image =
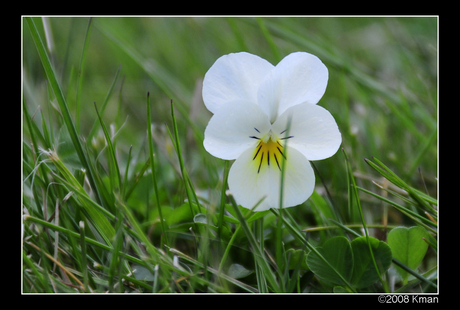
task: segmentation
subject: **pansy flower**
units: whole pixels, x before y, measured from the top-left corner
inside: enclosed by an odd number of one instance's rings
[[[316,104],[325,92],[328,79],[328,69],[315,55],[303,52],[292,53],[284,58],[275,66],[260,57],[245,52],[223,55],[214,63],[205,75],[203,83],[203,100],[206,107],[213,114],[205,130],[204,147],[211,155],[226,160],[235,160],[229,172],[228,179],[229,188],[237,203],[250,210],[262,200],[254,211],[261,211],[280,207],[281,170],[284,166],[283,208],[299,205],[308,199],[314,191],[315,176],[309,161],[325,159],[335,154],[341,143],[341,135],[333,117],[327,110]]]

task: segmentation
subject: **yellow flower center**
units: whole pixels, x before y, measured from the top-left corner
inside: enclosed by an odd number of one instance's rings
[[[258,168],[257,172],[259,173],[261,169],[265,166],[270,167],[270,166],[277,167],[281,171],[282,164],[282,160],[284,160],[285,156],[283,152],[283,147],[279,141],[279,140],[274,141],[270,136],[267,141],[261,139],[254,151],[254,155],[253,160]]]

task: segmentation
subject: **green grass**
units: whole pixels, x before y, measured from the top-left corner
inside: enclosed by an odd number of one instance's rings
[[[27,18],[23,18],[23,81],[22,206],[23,218],[22,293],[228,293],[271,293],[365,293],[388,292],[406,293],[437,292],[437,134],[437,17],[184,17],[73,17]],[[203,149],[204,130],[211,116],[201,100],[201,83],[205,73],[219,56],[243,50],[260,56],[275,64],[290,52],[305,51],[317,55],[329,69],[328,87],[319,104],[332,112],[342,134],[342,149],[331,158],[313,163],[317,179],[315,193],[302,205],[291,208],[254,213],[238,206],[226,192],[226,179],[231,163],[213,157]],[[417,267],[409,267],[392,252],[417,247],[406,239],[387,244],[387,234],[397,226],[422,227],[428,248],[425,255],[417,251]],[[353,273],[339,264],[344,257],[353,257],[356,266]],[[340,244],[343,251],[331,252],[331,244]]]

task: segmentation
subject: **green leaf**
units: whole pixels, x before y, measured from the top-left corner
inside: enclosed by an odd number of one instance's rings
[[[133,268],[133,273],[135,278],[139,280],[148,281],[154,281],[155,277],[148,268],[145,267],[140,265],[134,265]]]
[[[369,286],[379,279],[369,251],[369,247],[365,236],[357,238],[350,243],[345,237],[339,236],[330,239],[324,243],[323,247],[316,248],[319,253],[327,260],[328,264],[323,260],[312,250],[307,257],[307,264],[311,271],[317,275],[318,277],[335,285],[344,285],[343,281],[336,273],[340,273],[345,280],[350,281],[351,285],[356,288],[361,288]],[[385,243],[369,236],[369,241],[371,245],[376,262],[382,273],[388,269],[392,260],[392,253],[390,247]]]
[[[344,287],[340,286],[336,286],[333,288],[333,292],[336,293],[342,294],[345,293],[351,293]]]
[[[419,226],[415,226],[410,228],[400,227],[395,228],[388,233],[387,241],[393,253],[393,257],[412,269],[416,269],[424,258],[428,248],[428,244],[422,239],[428,236],[426,230]],[[395,267],[401,276],[405,285],[406,285],[409,274],[404,270],[397,266]]]
[[[193,220],[195,224],[196,223],[212,226],[210,227],[218,228],[213,225],[213,224],[208,222],[207,214],[199,213],[195,215]]]
[[[318,209],[323,217],[323,219],[332,219],[336,220],[338,219],[331,205],[320,195],[315,190],[310,197],[309,200],[314,206],[314,207]]]
[[[236,279],[243,278],[253,273],[253,270],[249,270],[244,267],[244,266],[235,263],[230,266],[228,270],[228,275],[233,278]]]
[[[169,226],[173,226],[182,223],[192,222],[193,220],[193,215],[191,212],[188,204],[184,204],[180,206],[175,208],[174,208],[172,212],[168,218],[168,222],[167,222]]]
[[[353,264],[354,262],[353,275],[351,281],[352,285],[357,288],[361,288],[369,286],[379,279],[379,276],[376,270],[370,253],[368,244],[365,236],[354,239],[351,243],[351,245],[353,252]],[[390,248],[387,244],[372,237],[368,237],[373,253],[376,262],[381,274],[385,272],[390,267],[392,259],[392,252]]]
[[[290,257],[289,258],[289,262],[288,266],[289,270],[293,270],[297,268],[305,270],[309,269],[307,264],[306,262],[306,258],[305,251],[301,249],[296,250],[292,248],[291,248],[286,251],[286,256]]]
[[[318,252],[329,262],[330,266],[323,261],[313,250],[307,256],[307,264],[311,271],[317,275],[320,278],[334,284],[343,285],[344,283],[337,274],[338,271],[347,281],[351,278],[353,269],[353,256],[352,249],[348,240],[345,237],[339,236],[327,240],[322,247],[317,248]]]

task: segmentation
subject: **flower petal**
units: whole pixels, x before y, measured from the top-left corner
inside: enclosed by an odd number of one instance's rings
[[[288,140],[288,146],[296,149],[302,153],[309,160],[318,160],[330,157],[336,153],[342,141],[341,134],[335,120],[329,111],[320,106],[307,103],[303,103],[292,107],[285,111],[276,121],[273,125],[272,130],[278,134],[287,129],[289,120],[291,117],[291,123],[288,135],[293,137]]]
[[[244,52],[225,55],[216,60],[216,61],[207,72],[204,77],[202,94],[204,103],[210,112],[215,113],[218,107],[231,101],[239,99],[247,100],[257,103],[257,91],[261,82],[274,66],[264,59],[258,56]]]
[[[258,141],[250,136],[261,136],[269,131],[270,125],[268,118],[263,112],[258,105],[247,101],[236,100],[220,107],[217,111],[211,118],[205,130],[204,142],[203,143],[206,150],[211,154],[216,157],[228,160],[236,159],[241,153],[249,148],[254,148]]]
[[[257,96],[258,104],[262,106],[266,114],[269,115],[271,123],[288,108],[295,105],[306,102],[312,104],[316,104],[321,98],[325,92],[328,80],[328,70],[318,57],[308,53],[302,52],[297,52],[290,54],[281,60],[260,85]]]
[[[263,198],[265,198],[254,211],[263,211],[272,208],[279,209],[280,196],[281,172],[276,165],[265,166],[264,168],[259,170],[259,166],[258,162],[253,160],[254,154],[254,149],[248,149],[239,156],[230,169],[228,179],[229,188],[235,198],[236,202],[246,208],[251,209]],[[298,151],[289,147],[287,154],[287,159],[285,165],[285,181],[283,189],[283,208],[290,207],[300,204],[307,200],[313,192],[315,183],[315,175],[308,160]]]

